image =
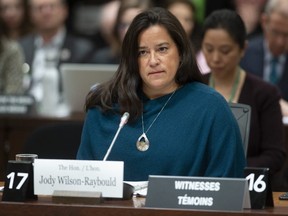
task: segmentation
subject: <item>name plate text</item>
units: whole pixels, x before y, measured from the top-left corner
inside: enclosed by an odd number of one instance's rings
[[[80,160],[66,160],[44,159],[35,159],[34,164],[34,193],[38,195],[53,195],[54,191],[93,192],[102,192],[102,197],[117,198],[122,198],[123,194],[123,183],[124,163],[121,161],[102,161]]]
[[[219,178],[197,177],[166,176],[165,176],[149,176],[148,188],[145,207],[170,208],[193,209],[235,211],[242,211],[244,207],[250,208],[250,202],[247,181],[245,178]]]

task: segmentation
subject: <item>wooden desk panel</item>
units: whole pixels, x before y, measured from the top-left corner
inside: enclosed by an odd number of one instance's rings
[[[58,118],[56,117],[32,116],[12,116],[14,115],[6,116],[0,116],[0,176],[0,181],[4,180],[5,173],[8,160],[14,160],[16,154],[21,152],[24,144],[31,133],[37,128],[41,126],[51,124],[64,122],[75,121],[83,121],[84,117],[84,113],[77,113],[79,114],[74,114],[70,116]]]
[[[249,216],[272,215],[277,216],[284,215],[288,215],[288,201],[282,201],[279,207],[269,208],[262,210],[243,210],[243,212],[206,211],[192,210],[169,209],[147,208],[142,206],[146,199],[140,198],[134,198],[131,200],[121,201],[117,200],[109,201],[105,200],[103,204],[95,205],[69,204],[55,204],[51,202],[51,197],[39,197],[38,201],[27,202],[23,203],[9,202],[0,201],[0,215],[26,216],[51,215],[55,216],[59,215],[63,216],[67,215],[92,216],[110,216],[114,215],[121,216],[186,216],[195,216],[230,216],[228,215],[236,216],[245,215]],[[279,198],[276,194],[275,197]]]

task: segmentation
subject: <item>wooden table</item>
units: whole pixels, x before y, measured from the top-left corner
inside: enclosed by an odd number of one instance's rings
[[[52,198],[48,196],[40,196],[37,201],[21,202],[6,202],[0,201],[0,215],[26,216],[51,215],[55,216],[59,215],[63,216],[67,215],[103,216],[111,216],[115,215],[120,216],[163,216],[201,216],[238,216],[242,215],[253,216],[274,215],[272,216],[288,215],[288,201],[280,201],[278,198],[281,192],[273,192],[275,207],[272,207],[261,210],[256,210],[246,209],[241,212],[210,211],[173,209],[145,208],[145,198],[137,198],[135,197],[131,200],[105,200],[103,203],[95,205],[75,204],[60,204],[52,203]]]

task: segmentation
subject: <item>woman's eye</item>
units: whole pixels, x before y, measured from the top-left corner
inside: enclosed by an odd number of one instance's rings
[[[147,55],[147,51],[145,50],[140,50],[138,53],[139,56],[143,56]]]
[[[210,53],[214,50],[211,48],[205,48],[205,51],[208,53]]]
[[[226,55],[230,53],[230,49],[222,49],[221,52]]]
[[[169,49],[166,47],[160,47],[159,50],[161,52],[165,52]]]

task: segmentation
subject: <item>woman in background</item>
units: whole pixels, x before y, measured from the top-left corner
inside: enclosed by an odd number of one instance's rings
[[[23,86],[23,73],[24,55],[18,43],[12,39],[8,39],[5,32],[5,28],[0,21],[0,94],[23,94],[24,91]]]
[[[212,72],[205,75],[206,83],[223,95],[228,102],[233,103],[241,103],[250,105],[252,109],[248,149],[247,154],[247,165],[251,167],[268,167],[272,175],[281,169],[285,159],[284,142],[284,134],[281,111],[279,103],[280,98],[280,94],[275,87],[248,73],[242,69],[239,65],[240,60],[245,52],[246,42],[246,32],[244,23],[240,16],[235,11],[223,9],[213,12],[205,21],[203,25],[203,34],[202,49],[208,64]]]
[[[167,0],[166,3],[165,8],[167,9],[179,20],[183,27],[186,33],[190,39],[192,43],[192,47],[193,47],[195,52],[197,53],[201,48],[200,33],[200,27],[197,22],[196,19],[196,8],[194,4],[193,4],[191,0]]]
[[[2,31],[3,30],[6,37],[10,39],[17,40],[20,38],[24,36],[32,31],[32,25],[30,21],[29,10],[28,4],[27,0],[0,0],[0,21],[3,27]]]
[[[114,42],[111,46],[98,50],[92,58],[92,62],[94,63],[111,64],[119,64],[121,51],[121,45],[127,30],[134,17],[144,10],[148,9],[148,8],[152,7],[152,4],[150,0],[126,0],[121,2],[117,15],[116,21],[115,25],[113,29]]]

